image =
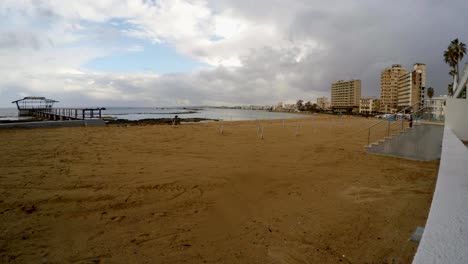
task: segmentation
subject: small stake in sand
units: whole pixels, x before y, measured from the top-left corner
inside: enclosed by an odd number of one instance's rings
[[[220,125],[219,131],[222,136],[223,134],[223,123],[221,120]]]
[[[264,130],[264,127],[262,123],[260,126],[261,129],[260,130],[261,135],[260,133],[260,137],[263,141],[264,137],[264,132],[263,134]]]
[[[257,122],[257,136],[261,138],[262,139],[264,138],[263,133],[263,129],[264,131],[263,123],[262,125],[258,119]]]

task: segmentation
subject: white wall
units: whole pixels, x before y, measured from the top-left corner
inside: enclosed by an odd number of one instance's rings
[[[460,76],[461,76],[460,79],[455,81],[459,81],[454,88],[454,98],[457,98],[461,94],[464,89],[461,88],[467,84],[468,80],[468,64],[465,64]]]
[[[446,107],[445,126],[452,129],[457,136],[459,138],[464,141],[468,141],[468,99],[463,99],[447,98]]]
[[[454,134],[450,128],[445,126],[442,147],[442,152],[437,182],[428,218],[422,238],[412,264],[429,264],[433,263],[462,264],[468,263],[468,150]]]

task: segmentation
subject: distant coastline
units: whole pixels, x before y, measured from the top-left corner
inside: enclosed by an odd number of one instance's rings
[[[253,120],[280,119],[285,119],[305,116],[303,112],[281,111],[273,111],[268,107],[257,106],[256,109],[249,109],[255,106],[233,107],[215,107],[196,106],[192,107],[183,107],[179,108],[169,107],[143,107],[139,108],[135,107],[106,107],[102,114],[108,120],[112,119],[114,120],[125,119],[130,121],[156,119],[157,120],[172,119],[175,115],[184,120],[181,122],[198,122],[195,120],[223,120],[230,121]],[[18,117],[17,109],[0,109],[0,121],[10,121],[21,122],[26,118]],[[165,121],[154,121],[158,123]]]

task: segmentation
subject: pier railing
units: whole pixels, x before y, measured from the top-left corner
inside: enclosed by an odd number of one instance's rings
[[[29,109],[31,115],[40,118],[48,119],[53,120],[81,120],[98,119],[102,119],[102,111],[107,109],[105,108],[39,108],[35,109]]]

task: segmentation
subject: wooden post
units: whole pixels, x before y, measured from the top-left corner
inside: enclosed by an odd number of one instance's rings
[[[387,136],[390,136],[390,121],[387,121]]]
[[[370,143],[370,136],[371,130],[369,127],[368,132],[368,146]]]

